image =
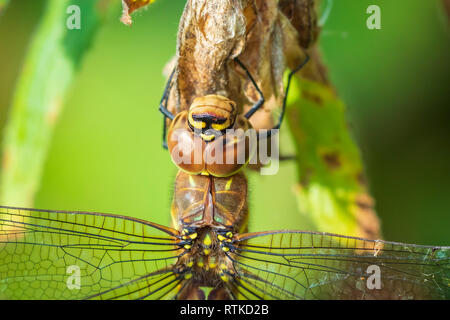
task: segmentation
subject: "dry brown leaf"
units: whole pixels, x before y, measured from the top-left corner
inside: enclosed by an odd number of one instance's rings
[[[214,93],[223,95],[239,103],[239,78],[235,72],[234,63],[232,59],[240,54],[243,48],[245,40],[246,21],[243,13],[242,0],[223,1],[189,0],[180,22],[177,49],[178,62],[176,88],[179,94],[175,107],[175,111],[186,110],[195,97]]]
[[[131,25],[132,24],[132,20],[130,15],[135,11],[145,6],[154,2],[156,0],[122,0],[123,11],[121,19],[121,22],[127,25]]]
[[[194,98],[211,93],[221,94],[237,102],[241,112],[249,109],[260,97],[243,70],[236,65],[232,59],[238,56],[256,80],[267,101],[262,112],[258,112],[251,120],[255,128],[269,128],[273,123],[270,111],[280,106],[284,94],[283,77],[287,65],[292,68],[299,64],[305,57],[304,50],[313,40],[317,29],[315,16],[301,19],[309,22],[304,29],[301,23],[296,21],[303,14],[312,14],[313,0],[280,1],[250,0],[231,0],[225,1],[189,0],[180,22],[177,51],[178,62],[174,85],[169,102],[169,109],[176,113],[188,109]]]
[[[302,48],[306,49],[317,39],[319,32],[319,28],[317,21],[316,8],[318,1],[310,0],[280,0],[279,5],[280,10],[286,17],[290,21],[292,26],[297,30],[297,42]]]

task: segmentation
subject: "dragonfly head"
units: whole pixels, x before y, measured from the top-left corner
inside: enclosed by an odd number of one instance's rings
[[[214,140],[218,136],[225,134],[225,130],[232,128],[235,122],[237,114],[237,110],[235,102],[223,96],[217,95],[209,95],[196,98],[189,109],[188,116],[188,124],[192,131],[199,134],[202,139],[207,142]]]

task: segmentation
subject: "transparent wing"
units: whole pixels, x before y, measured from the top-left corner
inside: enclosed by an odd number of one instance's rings
[[[229,249],[228,257],[233,260],[237,275],[230,284],[236,299],[446,299],[450,298],[449,247],[431,247],[382,241],[378,241],[321,233],[294,231],[275,231],[273,232],[250,233],[238,235],[231,243],[225,244]]]
[[[86,298],[101,299],[161,299],[174,297],[178,286],[182,285],[181,277],[171,267],[184,252],[178,231],[152,223],[132,218],[108,214],[50,211],[4,207],[0,207],[0,299],[82,299]]]

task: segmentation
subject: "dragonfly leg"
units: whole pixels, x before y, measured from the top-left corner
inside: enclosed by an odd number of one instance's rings
[[[284,97],[280,115],[278,119],[278,123],[270,130],[269,130],[264,134],[268,137],[270,137],[272,133],[272,130],[280,128],[283,120],[286,108],[287,103],[287,99],[291,83],[292,78],[294,75],[296,73],[304,67],[309,60],[310,58],[308,54],[306,54],[306,56],[305,60],[288,74],[288,78],[285,91],[285,95]],[[259,133],[258,136],[259,138]]]
[[[167,131],[167,126],[166,117],[164,117],[163,120],[163,130],[162,145],[164,149],[168,150],[168,147],[166,139]]]
[[[238,58],[235,58],[235,60],[245,72],[260,96],[259,100],[254,104],[251,108],[244,116],[245,118],[249,119],[255,112],[261,108],[265,101],[264,95],[263,94],[259,87],[247,68],[245,66]]]
[[[167,132],[167,124],[166,120],[168,117],[171,121],[175,118],[174,114],[168,110],[167,105],[171,89],[172,89],[173,84],[172,80],[174,75],[176,71],[176,65],[170,75],[165,87],[164,92],[159,105],[159,111],[164,115],[163,122],[163,133],[162,144],[163,148],[168,149],[167,144],[166,138]]]

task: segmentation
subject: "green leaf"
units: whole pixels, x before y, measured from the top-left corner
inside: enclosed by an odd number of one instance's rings
[[[101,21],[102,16],[107,10],[109,2],[98,0],[94,1],[50,0],[35,34],[24,61],[23,69],[19,76],[10,112],[3,143],[2,175],[0,182],[0,203],[25,206],[31,206],[40,181],[43,167],[52,135],[53,129],[65,100],[67,92],[79,69],[83,58],[90,45]],[[67,22],[75,11],[69,9],[71,5],[79,6],[81,19],[80,29],[68,29]]]
[[[297,152],[298,184],[296,191],[299,209],[302,214],[307,215],[313,222],[317,230],[335,233],[372,238],[379,238],[379,224],[376,216],[372,208],[372,200],[368,194],[365,185],[363,167],[360,153],[358,148],[351,136],[348,123],[345,116],[345,105],[338,98],[332,88],[327,85],[308,80],[295,78],[288,102],[288,121]]]

